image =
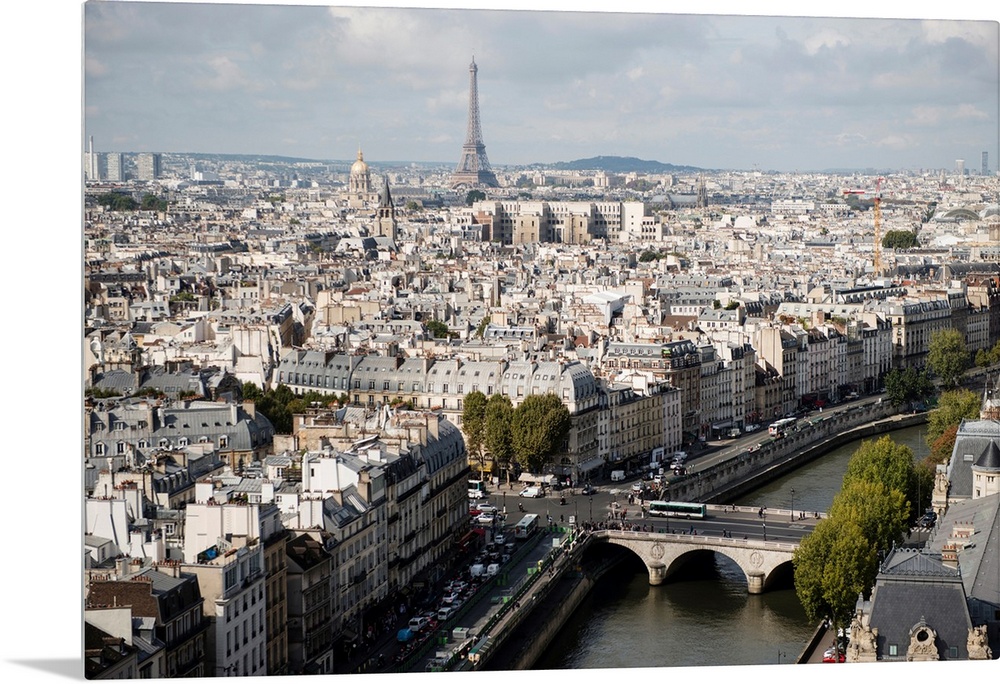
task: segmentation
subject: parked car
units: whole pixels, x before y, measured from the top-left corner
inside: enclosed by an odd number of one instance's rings
[[[745,426],[744,431],[747,433],[755,432],[762,427],[758,424],[749,424]]]

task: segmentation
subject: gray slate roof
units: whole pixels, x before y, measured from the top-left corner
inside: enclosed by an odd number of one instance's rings
[[[940,659],[966,659],[968,630],[971,625],[964,589],[958,572],[943,565],[939,556],[932,556],[921,551],[897,548],[886,561],[877,579],[870,603],[870,625],[878,628],[877,648],[885,660],[891,644],[896,644],[899,658],[904,658],[910,643],[910,631],[922,621],[937,633],[937,646]],[[957,656],[948,654],[951,647],[958,648]]]

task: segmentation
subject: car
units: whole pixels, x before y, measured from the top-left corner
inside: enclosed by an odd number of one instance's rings
[[[461,591],[456,589],[452,589],[451,591],[445,594],[442,598],[442,603],[445,605],[452,605],[461,598]]]
[[[593,495],[598,491],[592,485],[588,483],[581,490],[583,495]]]
[[[415,616],[409,620],[408,627],[412,633],[416,633],[422,631],[429,623],[429,618],[425,616]]]
[[[487,567],[486,572],[486,576],[491,577],[497,575],[499,572],[499,564],[493,563]]]
[[[533,498],[537,498],[542,496],[542,492],[540,488],[536,487],[527,487],[519,492],[519,497]]]
[[[642,484],[637,482],[632,485],[632,492],[636,494],[638,494],[642,492],[644,488]]]
[[[495,515],[498,510],[495,506],[488,504],[482,504],[478,506],[479,513],[491,514]]]
[[[919,527],[929,528],[934,526],[938,515],[933,511],[927,511],[917,520],[916,525]]]
[[[468,489],[468,498],[473,500],[477,500],[483,498],[487,496],[482,490],[474,489]]]
[[[494,543],[503,546],[506,542],[506,536],[502,533],[497,533],[494,538]]]
[[[846,655],[842,650],[838,653],[832,648],[824,652],[822,662],[827,663],[832,663],[837,662],[844,663],[846,660]]]
[[[475,518],[475,519],[478,524],[483,525],[492,525],[495,519],[494,515],[491,513],[482,513]]]

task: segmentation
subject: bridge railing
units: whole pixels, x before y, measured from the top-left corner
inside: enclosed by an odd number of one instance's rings
[[[708,544],[722,546],[738,547],[769,548],[776,550],[794,551],[799,545],[795,543],[770,541],[765,541],[759,537],[739,538],[734,538],[685,532],[668,532],[664,529],[657,531],[644,531],[609,529],[597,529],[590,533],[596,538],[630,538],[638,540],[654,540],[670,542],[684,542],[690,544]]]

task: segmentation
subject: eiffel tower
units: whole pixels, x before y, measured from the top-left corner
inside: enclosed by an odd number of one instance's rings
[[[470,76],[470,86],[467,137],[462,149],[462,156],[451,178],[451,188],[468,187],[498,187],[499,183],[489,164],[484,145],[480,123],[478,96],[477,77],[478,68],[473,58],[472,62],[469,68]]]

